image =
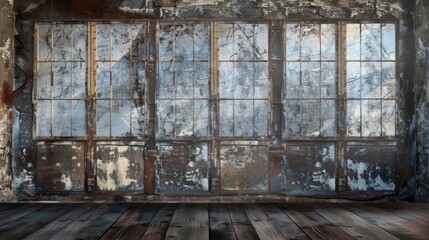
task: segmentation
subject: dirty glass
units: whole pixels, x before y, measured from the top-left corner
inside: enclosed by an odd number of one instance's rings
[[[268,27],[266,24],[230,23],[219,23],[217,27],[219,31],[219,98],[219,130],[220,137],[266,137],[268,134],[268,114],[270,81],[268,77]]]
[[[127,137],[140,138],[144,137],[146,120],[146,89],[147,87],[145,75],[146,47],[146,26],[142,23],[116,23],[114,22],[109,24],[97,23],[96,28],[96,44],[97,48],[96,61],[97,71],[96,82],[97,110],[96,135],[102,137]]]
[[[87,27],[83,24],[54,23],[40,23],[37,25],[38,29],[37,44],[37,67],[35,92],[36,110],[37,115],[36,120],[36,137],[77,137],[84,136],[85,132],[85,110],[86,88],[85,80],[87,68],[86,61]]]
[[[158,52],[159,56],[158,69],[158,82],[156,99],[157,109],[157,125],[156,136],[159,138],[176,138],[207,137],[209,134],[209,114],[210,108],[208,100],[210,96],[209,79],[210,74],[209,65],[209,50],[210,46],[209,35],[209,28],[207,24],[188,23],[184,24],[166,24],[160,24]]]
[[[337,78],[336,67],[336,24],[316,24],[286,23],[285,30],[285,56],[283,94],[284,110],[284,123],[283,138],[288,139],[300,138],[327,137],[334,137],[336,134],[336,123],[335,119],[336,105]]]
[[[347,83],[347,135],[359,137],[387,137],[396,135],[396,119],[395,115],[396,103],[396,85],[395,56],[396,52],[395,48],[395,25],[387,23],[378,23],[374,24],[347,24]]]

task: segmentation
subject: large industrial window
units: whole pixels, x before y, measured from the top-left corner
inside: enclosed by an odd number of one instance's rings
[[[85,110],[86,88],[85,84],[87,59],[86,54],[86,40],[87,36],[86,25],[82,24],[70,24],[40,23],[38,26],[37,57],[37,85],[35,89],[35,97],[37,109],[36,120],[36,136],[41,137],[59,137],[84,136],[85,132]]]
[[[285,139],[307,137],[332,137],[336,135],[336,102],[337,90],[336,85],[337,81],[336,66],[336,24],[309,24],[287,23],[285,33],[285,53],[284,100],[284,116],[285,121],[283,134]]]
[[[144,73],[146,56],[145,31],[145,24],[110,23],[106,24],[99,23],[96,27],[96,65],[97,69],[96,84],[96,135],[99,137],[140,137],[144,136],[146,108],[146,101],[145,97],[146,93],[146,82]]]
[[[222,24],[218,26],[219,32],[219,125],[221,137],[266,137],[268,134],[268,126],[269,98],[270,82],[268,78],[268,26],[265,24]]]
[[[158,67],[159,77],[157,99],[157,109],[158,121],[157,138],[188,137],[207,137],[209,134],[209,112],[210,108],[209,101],[210,95],[209,86],[209,53],[210,41],[208,24],[160,24],[159,35],[159,58]]]
[[[347,24],[347,133],[348,136],[361,137],[387,137],[396,135],[396,85],[395,62],[395,24]]]

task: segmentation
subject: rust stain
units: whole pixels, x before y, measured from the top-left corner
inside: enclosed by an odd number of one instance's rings
[[[15,101],[15,99],[11,84],[7,81],[4,81],[3,84],[3,88],[1,92],[0,93],[0,107],[12,107]]]

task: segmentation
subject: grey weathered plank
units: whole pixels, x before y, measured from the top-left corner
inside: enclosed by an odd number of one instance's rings
[[[279,239],[286,239],[286,238],[277,226],[273,223],[265,212],[259,205],[255,204],[243,204],[243,207],[256,232],[261,239],[270,239],[274,240]]]
[[[338,207],[333,204],[318,204],[313,206],[314,210],[320,214],[334,224],[338,226],[344,226],[342,229],[350,235],[356,238],[376,239],[385,240],[397,240],[398,238],[382,229],[367,222],[367,221],[353,213],[344,209]]]
[[[177,205],[167,205],[160,209],[159,211],[147,229],[142,239],[143,240],[160,240],[165,239],[165,236],[169,225]]]
[[[309,238],[291,219],[282,211],[274,204],[262,204],[262,207],[268,215],[271,220],[275,223],[283,234],[289,239],[309,239]]]
[[[0,226],[0,239],[21,239],[36,231],[50,222],[76,207],[76,205],[72,204],[52,204],[47,207],[42,208],[15,220],[6,223]]]
[[[228,204],[228,209],[233,226],[237,239],[239,240],[243,239],[244,240],[253,240],[260,239],[257,234],[243,208],[240,204]]]
[[[85,223],[85,227],[78,231],[74,239],[79,239],[92,240],[99,239],[112,225],[129,207],[129,204],[116,204],[110,208],[106,211],[104,211],[102,215],[98,215],[95,221],[91,221],[86,224]]]
[[[217,239],[221,240],[224,239],[235,240],[236,238],[234,230],[229,214],[228,210],[226,206],[222,204],[210,204],[209,206],[210,224],[210,239]]]
[[[403,226],[406,222],[390,213],[385,213],[377,208],[369,206],[366,204],[340,204],[341,207],[355,214],[364,219],[370,223],[379,227],[383,229],[397,237],[401,239],[421,239],[420,237],[416,236],[416,234],[412,232],[408,229]]]
[[[282,210],[312,239],[355,239],[344,231],[339,227],[334,225],[326,219],[316,212],[305,205],[293,204],[283,204],[279,205]]]
[[[47,206],[46,204],[16,204],[13,208],[12,205],[8,205],[12,207],[12,208],[8,208],[0,212],[0,225],[2,225],[8,222],[15,220],[24,216],[40,209]]]
[[[166,234],[166,238],[171,239],[198,240],[202,240],[209,239],[209,227],[208,208],[207,204],[187,204],[185,205],[181,205],[175,212],[173,216]]]

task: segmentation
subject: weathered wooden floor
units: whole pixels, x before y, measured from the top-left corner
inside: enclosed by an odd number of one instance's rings
[[[150,240],[161,239],[183,239],[187,240],[222,239],[339,239],[343,240],[350,239],[429,239],[429,204],[409,203],[308,203],[268,204],[86,204],[56,204],[40,203],[36,204],[0,204],[0,239],[146,239]]]

